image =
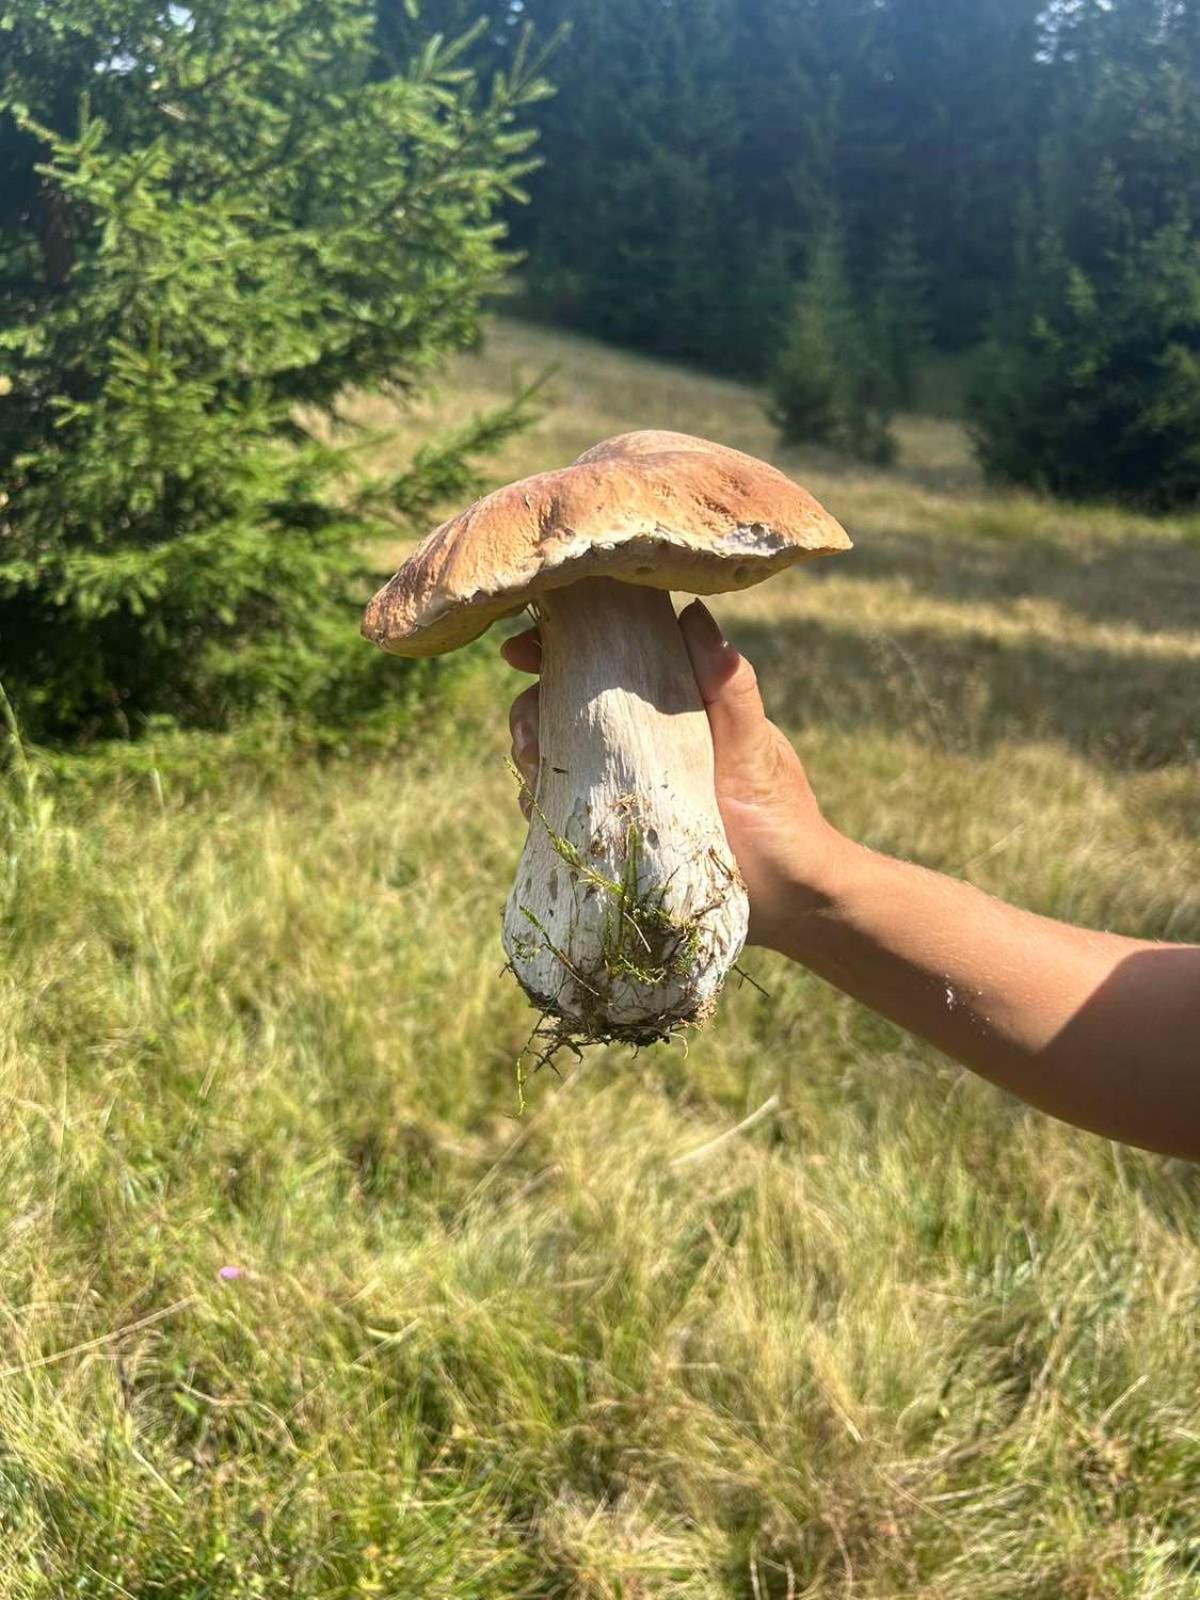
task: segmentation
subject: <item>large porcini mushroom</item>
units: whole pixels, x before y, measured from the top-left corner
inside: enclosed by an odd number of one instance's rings
[[[711,734],[668,591],[708,594],[745,588],[802,559],[850,547],[845,532],[808,493],[771,466],[734,450],[681,434],[642,430],[603,442],[563,470],[538,474],[488,495],[429,535],[367,607],[362,632],[385,651],[413,658],[446,652],[475,639],[497,619],[530,608],[541,635],[540,764],[529,830],[503,922],[503,944],[522,987],[563,1038],[646,1042],[706,1016],[747,935],[748,904],[716,807]]]

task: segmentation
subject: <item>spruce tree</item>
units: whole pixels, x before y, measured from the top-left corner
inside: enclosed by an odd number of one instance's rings
[[[1045,0],[664,0],[521,0],[480,0],[486,23],[477,47],[489,61],[506,62],[519,18],[530,18],[543,39],[565,24],[571,30],[551,68],[560,92],[539,115],[545,166],[531,184],[534,204],[513,220],[519,241],[528,251],[529,303],[536,312],[642,348],[761,377],[813,240],[835,215],[843,219],[850,273],[859,285],[875,282],[906,225],[927,284],[926,310],[935,342],[960,349],[978,341],[993,293],[1011,273],[1015,207],[1033,176],[1045,101],[1038,24]],[[470,0],[425,0],[452,31]]]
[[[1183,219],[1098,258],[1090,272],[1070,259],[1059,231],[1048,225],[1028,251],[1020,273],[1018,304],[1008,311],[982,365],[971,401],[981,463],[994,477],[1074,498],[1121,498],[1150,509],[1200,507],[1200,239]]]
[[[340,704],[347,670],[369,670],[354,627],[370,536],[472,482],[471,456],[517,422],[515,413],[484,420],[386,482],[355,482],[354,450],[330,445],[323,427],[349,384],[402,397],[414,392],[442,356],[476,337],[481,299],[506,264],[494,210],[517,187],[528,139],[514,120],[541,90],[520,58],[481,95],[450,45],[432,37],[404,63],[381,56],[375,0],[220,0],[187,9],[153,0],[10,0],[0,23],[0,440],[0,677],[34,731],[45,736],[136,727],[155,714],[214,724],[262,703]]]
[[[887,250],[905,226],[912,226],[916,252],[929,275],[929,308],[936,340],[946,348],[965,348],[978,341],[995,291],[1011,272],[1014,209],[1034,170],[1041,109],[1037,86],[1038,18],[1045,0],[828,0],[821,6],[823,54],[840,87],[834,187],[845,226],[850,269],[861,278],[874,277]]]
[[[885,374],[896,408],[910,407],[914,403],[919,364],[931,346],[930,270],[921,259],[912,223],[905,222],[883,247],[882,258],[872,284],[870,330],[874,354]]]
[[[1051,35],[1047,79],[1051,102],[1039,183],[1028,204],[1015,283],[999,311],[972,403],[979,455],[993,476],[1072,496],[1115,497],[1158,509],[1200,504],[1200,65],[1190,27],[1199,8],[1194,0],[1179,0],[1169,11],[1154,0],[1125,0],[1115,8],[1089,3],[1063,14]]]
[[[871,462],[882,463],[892,459],[895,446],[888,427],[893,408],[891,385],[870,337],[870,323],[848,284],[840,234],[832,227],[816,241],[807,275],[797,291],[783,339],[768,376],[769,413],[785,441],[825,444]]]
[[[732,137],[728,87],[722,66],[727,0],[690,0],[680,8],[657,0],[614,0],[582,8],[566,0],[532,0],[527,11],[542,39],[568,24],[570,32],[552,60],[557,93],[540,114],[542,167],[531,187],[533,204],[517,224],[517,240],[528,249],[529,297],[538,310],[612,340],[696,362],[720,363],[734,341],[728,328],[729,200],[717,159]]]

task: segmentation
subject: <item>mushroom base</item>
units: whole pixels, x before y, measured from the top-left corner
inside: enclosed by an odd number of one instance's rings
[[[540,699],[541,760],[530,829],[504,916],[503,945],[529,999],[550,1022],[550,1037],[577,1043],[611,1040],[648,1043],[706,1019],[745,939],[749,906],[716,807],[709,726],[669,597],[664,591],[595,578],[538,597],[543,657]]]

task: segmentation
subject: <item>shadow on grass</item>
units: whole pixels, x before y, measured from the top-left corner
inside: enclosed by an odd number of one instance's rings
[[[768,714],[790,729],[824,725],[918,738],[949,752],[982,753],[1009,741],[1061,741],[1088,760],[1119,770],[1145,770],[1200,758],[1200,661],[1183,656],[1144,656],[1092,646],[1002,641],[978,633],[948,634],[932,628],[896,626],[884,632],[798,619],[770,624],[740,620],[729,629],[735,644],[759,667]]]
[[[991,537],[938,539],[935,533],[917,537],[873,528],[856,530],[860,541],[852,558],[829,564],[828,575],[857,580],[903,579],[923,594],[954,601],[995,602],[1025,598],[1053,601],[1063,609],[1093,623],[1123,624],[1149,633],[1200,629],[1200,542],[1147,539],[1098,544],[1073,549],[1062,541],[1029,535],[1010,541]],[[963,512],[963,530],[971,531],[971,515]]]

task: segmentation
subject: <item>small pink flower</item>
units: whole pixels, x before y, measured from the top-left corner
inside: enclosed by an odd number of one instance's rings
[[[227,1281],[235,1280],[241,1277],[244,1271],[242,1267],[235,1265],[223,1265],[218,1271],[217,1275],[219,1279]]]

